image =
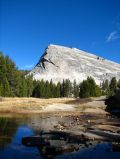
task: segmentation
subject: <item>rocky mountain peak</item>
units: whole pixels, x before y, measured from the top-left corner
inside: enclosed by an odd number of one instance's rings
[[[46,49],[44,53],[41,57],[39,61],[32,71],[29,73],[32,74],[34,79],[39,80],[43,79],[46,80],[53,80],[53,82],[57,83],[58,81],[62,83],[63,79],[69,79],[73,82],[75,80],[78,82],[80,82],[87,78],[88,76],[92,76],[98,84],[104,80],[106,79],[110,80],[113,77],[117,77],[115,78],[120,79],[120,64],[107,60],[101,57],[99,57],[93,54],[77,49],[78,48],[67,47],[56,45],[50,44]]]

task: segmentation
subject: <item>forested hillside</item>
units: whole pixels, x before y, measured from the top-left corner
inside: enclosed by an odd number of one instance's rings
[[[89,77],[85,80],[79,84],[77,84],[75,80],[74,80],[73,84],[69,79],[64,80],[63,78],[63,82],[59,82],[55,85],[52,80],[50,82],[46,80],[46,81],[43,80],[39,81],[33,80],[32,76],[28,76],[28,71],[18,70],[15,63],[12,60],[9,56],[4,56],[1,52],[0,54],[0,96],[5,97],[30,97],[45,98],[49,98],[68,97],[79,97],[84,98],[101,96],[102,95],[106,95],[110,96],[114,94],[115,91],[120,84],[120,81],[117,82],[115,77],[114,76],[110,82],[108,80],[104,81],[103,81],[99,87],[95,82],[95,80],[91,77]]]

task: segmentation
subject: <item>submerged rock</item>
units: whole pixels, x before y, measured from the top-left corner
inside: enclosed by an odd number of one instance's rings
[[[120,143],[113,143],[112,146],[112,150],[118,152],[120,152]]]

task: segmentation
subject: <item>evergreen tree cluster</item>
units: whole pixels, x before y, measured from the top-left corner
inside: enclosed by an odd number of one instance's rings
[[[109,96],[107,97],[114,96],[115,95],[117,90],[120,89],[120,78],[117,82],[116,77],[113,77],[111,80],[111,81],[106,80],[104,81],[103,82],[101,85],[102,94],[105,95]]]
[[[32,77],[29,76],[25,77],[26,72],[24,71],[19,71],[16,67],[15,63],[11,60],[9,56],[4,56],[1,52],[0,54],[0,96],[7,97],[16,97],[14,96],[21,97],[28,97],[32,95],[32,88],[33,90],[32,86],[33,84]]]
[[[42,81],[35,81],[33,82],[34,88],[33,87],[32,97],[43,98],[56,98],[60,97],[60,83],[57,84],[57,85],[52,82],[52,79],[49,83],[49,81],[40,80]]]
[[[87,80],[84,80],[81,84],[77,84],[75,80],[74,80],[73,84],[69,79],[63,80],[63,82],[61,83],[59,82],[56,84],[53,83],[51,79],[50,83],[49,81],[40,80],[42,81],[34,81],[34,87],[32,95],[33,97],[44,98],[50,98],[67,97],[79,97],[84,98],[100,96],[101,95],[101,91],[100,87],[97,86],[93,78],[89,77],[88,76]]]
[[[59,82],[56,84],[53,83],[51,79],[50,83],[49,81],[40,80],[42,81],[36,81],[32,82],[34,83],[34,87],[32,95],[33,97],[44,98],[52,98],[67,97],[78,97],[79,95],[79,87],[76,83],[76,82],[75,80],[73,84],[72,84],[69,79],[66,79],[65,81],[64,79],[62,83]]]
[[[80,85],[80,91],[79,95],[81,98],[96,97],[101,96],[101,90],[99,86],[97,85],[96,85],[95,81],[92,77],[88,77],[85,81],[84,79],[83,81]]]
[[[106,110],[111,111],[109,112],[114,112],[114,114],[119,115],[120,115],[119,113],[120,109],[120,80],[117,81],[115,77],[113,79],[112,77],[111,83],[110,81],[108,89],[107,94],[106,104],[107,106]],[[117,110],[115,113],[114,110]]]

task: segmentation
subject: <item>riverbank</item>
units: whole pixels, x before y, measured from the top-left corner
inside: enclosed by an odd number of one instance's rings
[[[49,99],[31,98],[2,98],[2,100],[0,102],[0,113],[18,113],[22,114],[37,113],[51,114],[53,113],[58,115],[62,113],[62,114],[67,115],[65,114],[69,114],[88,113],[93,113],[106,114],[107,112],[105,111],[106,107],[105,103],[104,101],[105,97],[101,97],[97,98],[82,99],[66,98],[53,98]]]

